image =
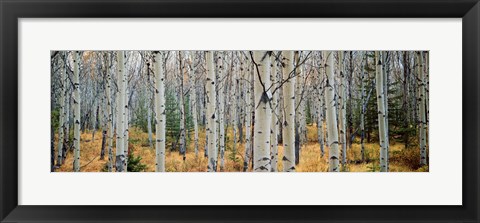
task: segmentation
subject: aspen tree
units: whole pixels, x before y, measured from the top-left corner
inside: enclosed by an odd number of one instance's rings
[[[185,161],[186,157],[186,137],[185,120],[186,118],[185,113],[184,92],[184,68],[183,63],[182,52],[178,50],[178,58],[179,74],[178,78],[179,84],[179,93],[180,115],[180,152],[183,157],[183,161]]]
[[[81,122],[80,113],[80,105],[81,101],[80,96],[80,85],[79,81],[80,65],[80,52],[75,50],[74,57],[74,72],[73,83],[74,93],[73,97],[74,109],[74,136],[73,141],[74,139],[73,148],[74,152],[73,171],[78,173],[80,170],[80,126]]]
[[[194,51],[191,51],[189,55],[189,59],[190,75],[189,79],[190,85],[190,107],[193,120],[194,130],[194,145],[195,157],[198,157],[198,131],[197,110],[196,93],[195,76],[196,68]]]
[[[245,78],[244,76],[245,81],[244,88],[246,97],[245,101],[246,101],[245,111],[246,109],[245,116],[245,132],[246,130],[245,139],[245,153],[244,168],[244,172],[248,169],[248,165],[250,161],[252,144],[251,126],[252,122],[252,112],[254,111],[253,106],[252,99],[253,73],[251,68],[252,67],[247,65],[247,70],[245,73]]]
[[[419,93],[419,101],[418,99],[419,105],[419,125],[420,131],[419,130],[420,151],[420,165],[427,165],[426,144],[426,136],[427,124],[426,117],[425,86],[425,81],[423,65],[424,61],[423,56],[423,52],[416,52],[416,55],[418,63],[417,69],[417,73],[419,84],[418,83]]]
[[[206,62],[207,76],[205,86],[206,84],[206,106],[207,110],[206,117],[208,120],[208,125],[206,130],[208,135],[208,143],[209,141],[208,150],[208,172],[216,172],[217,155],[216,148],[217,148],[216,121],[215,113],[216,109],[216,95],[215,91],[216,87],[216,83],[214,66],[214,62],[213,53],[210,51],[206,51]]]
[[[116,150],[116,154],[115,167],[117,172],[125,172],[126,160],[124,149],[125,143],[124,144],[125,120],[124,116],[125,112],[125,89],[126,85],[125,84],[126,80],[125,75],[125,65],[124,61],[125,57],[125,51],[117,51],[117,83],[118,91],[117,96],[118,94],[117,107],[117,131]]]
[[[317,113],[318,117],[317,124],[317,130],[318,140],[320,145],[321,157],[323,157],[325,152],[324,151],[324,110],[325,106],[324,99],[324,93],[325,71],[325,67],[321,65],[325,64],[323,61],[324,57],[321,57],[321,53],[319,53],[320,59],[319,57],[320,65],[320,70],[318,73],[319,78],[319,82],[317,87],[319,92],[318,93],[318,109]]]
[[[240,100],[238,92],[237,94],[238,82],[238,74],[240,70],[239,71],[238,65],[234,65],[233,69],[233,73],[231,74],[232,78],[232,88],[230,92],[231,92],[231,111],[232,109],[231,116],[231,123],[233,131],[233,140],[232,151],[234,159],[235,162],[236,160],[237,142],[238,124],[237,126],[238,120],[238,104],[239,100]],[[234,58],[234,54],[232,52],[232,66],[233,64]]]
[[[278,154],[278,97],[278,93],[274,93],[272,96],[271,107],[272,105],[271,125],[270,129],[271,159],[271,172],[277,172]],[[269,88],[274,90],[278,86],[277,81],[277,65],[276,56],[272,53],[270,57],[271,68],[270,77],[271,86]]]
[[[284,112],[284,120],[282,134],[283,143],[284,151],[284,155],[282,159],[283,167],[283,172],[290,172],[295,171],[295,104],[295,90],[296,78],[294,72],[295,72],[293,64],[294,62],[294,56],[292,51],[282,51],[283,83],[284,81],[283,90]]]
[[[155,139],[156,161],[156,172],[165,172],[165,130],[166,122],[165,101],[166,103],[165,94],[165,85],[164,62],[164,57],[163,52],[158,51],[154,51],[153,54],[154,71],[155,79],[155,94],[154,98],[155,112],[155,126],[156,130],[155,134],[156,140]]]
[[[224,80],[225,74],[224,62],[225,56],[224,52],[217,52],[217,67],[216,69],[218,78],[217,83],[218,83],[217,87],[218,101],[218,107],[217,112],[218,116],[219,134],[218,138],[220,155],[220,171],[223,171],[224,167],[225,143],[225,99],[224,97],[225,93],[226,81]]]
[[[376,88],[377,96],[378,116],[379,130],[380,152],[380,172],[388,172],[389,167],[388,166],[388,146],[386,138],[387,137],[386,132],[386,122],[385,107],[383,79],[383,73],[382,58],[378,51],[375,51],[376,67]]]
[[[63,153],[64,140],[65,116],[65,95],[67,94],[67,90],[66,85],[67,81],[65,71],[66,73],[66,56],[65,57],[65,58],[63,66],[60,66],[60,82],[61,80],[60,92],[61,96],[60,97],[60,104],[59,125],[59,133],[57,157],[57,166],[61,166],[63,162],[63,156],[62,151]],[[64,55],[67,55],[65,51]],[[68,138],[68,133],[66,133],[66,134]]]
[[[366,77],[365,76],[365,63],[368,64],[367,57],[368,59],[368,57],[365,53],[365,61],[362,67],[361,74],[361,100],[361,114],[360,118],[361,124],[360,122],[361,134],[361,159],[363,163],[365,160],[365,147],[364,143],[365,129],[365,118],[366,104],[365,100],[366,94],[364,85]]]
[[[254,101],[255,109],[254,132],[254,155],[253,153],[254,169],[255,172],[267,172],[271,170],[270,155],[270,136],[271,108],[271,94],[268,89],[271,83],[269,78],[270,72],[270,52],[266,51],[253,51],[254,75]]]
[[[294,67],[296,80],[295,87],[295,125],[294,131],[295,135],[295,164],[299,164],[300,154],[301,145],[303,145],[302,129],[303,125],[302,121],[304,115],[303,111],[304,109],[302,97],[303,85],[305,84],[303,76],[303,73],[299,64],[300,62],[300,52],[295,50],[294,55],[295,66]]]
[[[129,170],[127,169],[128,163],[128,157],[129,151],[128,147],[129,133],[129,102],[128,98],[129,94],[128,81],[129,83],[128,74],[125,70],[124,72],[124,88],[125,92],[124,99],[125,100],[124,105],[125,106],[123,115],[124,121],[124,130],[123,128],[124,140],[123,138],[124,145],[123,149],[124,149],[125,160],[124,165],[124,171],[126,172]],[[126,70],[127,66],[125,65],[127,64],[126,53],[124,55],[124,69]]]
[[[339,76],[340,80],[339,88],[338,107],[340,111],[339,114],[340,117],[338,118],[339,124],[339,145],[341,146],[342,150],[342,164],[345,169],[346,161],[346,109],[345,86],[345,78],[344,63],[343,65],[344,59],[344,52],[340,51],[338,55],[339,59],[338,63],[339,65],[338,70],[340,74]]]
[[[325,68],[327,77],[325,85],[326,87],[325,92],[326,110],[327,129],[328,135],[327,142],[329,149],[329,172],[339,172],[339,153],[338,142],[337,115],[337,102],[335,94],[335,85],[333,53],[332,51],[328,51],[324,53],[326,59]]]
[[[107,107],[106,107],[108,119],[107,121],[108,145],[108,160],[107,167],[109,172],[113,172],[113,148],[112,150],[113,144],[113,117],[112,108],[111,87],[111,83],[112,79],[111,74],[109,70],[110,60],[110,56],[107,52],[105,55],[106,60],[105,64],[106,68],[106,72],[107,76],[106,81],[106,87],[105,91],[107,102]]]

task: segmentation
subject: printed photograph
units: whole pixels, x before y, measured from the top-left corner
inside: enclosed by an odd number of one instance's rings
[[[50,154],[51,172],[429,172],[429,51],[231,51],[72,51],[51,51],[51,143]]]

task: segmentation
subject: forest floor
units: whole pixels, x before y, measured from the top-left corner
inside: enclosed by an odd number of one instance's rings
[[[166,171],[171,172],[205,172],[207,169],[207,159],[204,155],[205,135],[205,131],[199,131],[199,148],[198,157],[195,156],[193,139],[189,141],[187,149],[186,160],[183,162],[183,156],[177,151],[170,151],[169,146],[167,141],[166,162]],[[296,168],[296,172],[324,172],[328,171],[328,147],[325,146],[325,155],[321,158],[320,146],[317,140],[317,126],[307,126],[307,143],[303,145],[300,151],[300,161]],[[106,170],[106,165],[108,161],[108,145],[106,146],[105,157],[102,161],[100,155],[102,140],[102,135],[101,131],[97,131],[92,141],[92,132],[87,131],[81,134],[81,155],[80,160],[81,172],[101,172]],[[361,162],[361,146],[359,142],[354,142],[347,150],[347,165],[342,167],[342,171],[356,172],[375,172],[379,171],[379,143],[365,143],[365,162]],[[405,149],[403,144],[390,142],[389,163],[391,172],[428,172],[428,166],[419,166],[419,150],[418,146],[412,146],[411,148]],[[146,172],[155,172],[155,146],[149,147],[148,134],[136,128],[129,128],[129,149],[133,152],[134,156],[141,157],[141,163],[146,165]],[[244,148],[244,143],[238,143],[235,156],[233,155],[232,140],[233,136],[232,129],[228,128],[225,157],[225,166],[223,171],[228,172],[243,172]],[[58,172],[69,172],[73,171],[73,152],[69,151],[66,159],[63,165],[56,170]],[[279,144],[279,157],[283,156],[283,147]],[[278,170],[282,171],[282,162],[278,160]],[[115,152],[115,141],[112,149],[114,154]],[[57,136],[56,134],[55,145],[57,145]],[[251,164],[248,170],[251,171]]]

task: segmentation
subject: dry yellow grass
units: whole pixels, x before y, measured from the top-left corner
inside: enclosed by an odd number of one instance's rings
[[[176,151],[170,151],[167,145],[166,160],[166,171],[173,172],[205,172],[207,169],[207,160],[204,156],[205,134],[204,130],[199,132],[199,150],[198,157],[195,157],[193,141],[192,139],[188,145],[185,163],[183,157]],[[300,162],[296,167],[296,171],[301,172],[323,172],[328,171],[328,148],[325,146],[325,156],[321,157],[319,144],[317,142],[317,127],[313,125],[307,127],[308,131],[307,136],[307,144],[302,146],[300,153]],[[105,160],[100,160],[100,154],[102,138],[101,132],[97,131],[94,142],[92,140],[92,133],[87,131],[81,134],[81,156],[80,163],[82,172],[100,172],[104,168],[108,161],[108,151],[106,151]],[[378,159],[379,151],[379,145],[376,143],[365,143],[366,155],[366,162],[360,162],[361,157],[360,144],[354,143],[351,147],[347,149],[347,165],[343,168],[345,171],[358,172],[379,171],[379,163]],[[419,153],[418,149],[404,149],[403,144],[390,144],[390,172],[401,172],[428,171],[428,166],[422,167],[418,166],[419,158]],[[155,151],[154,147],[149,147],[148,142],[148,134],[136,128],[130,128],[129,143],[129,147],[133,149],[133,154],[142,158],[142,163],[147,165],[146,171],[151,172],[155,171]],[[228,172],[238,172],[243,171],[244,149],[244,143],[238,143],[234,161],[232,153],[232,142],[233,134],[230,127],[227,131],[227,149],[225,155],[225,167],[223,171]],[[70,172],[73,168],[73,153],[69,152],[64,164],[56,170],[63,172]],[[279,144],[279,157],[283,156],[283,147]],[[279,160],[277,169],[282,170],[282,164]],[[251,165],[248,170],[251,171]],[[113,151],[115,154],[115,147]]]

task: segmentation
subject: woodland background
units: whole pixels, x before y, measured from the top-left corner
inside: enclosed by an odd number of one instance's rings
[[[370,171],[395,172],[428,171],[428,93],[429,85],[428,52],[422,51],[51,51],[51,171],[112,172],[167,171],[171,172],[202,171],[263,171],[267,172],[286,171],[310,172],[339,171],[361,172]]]

